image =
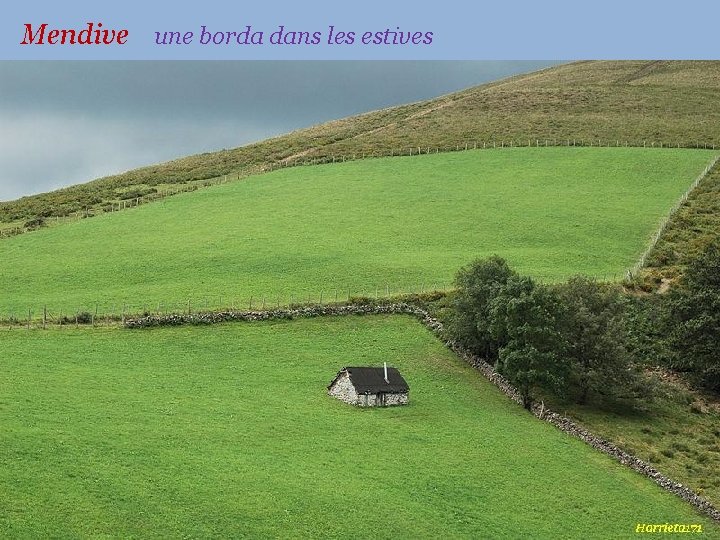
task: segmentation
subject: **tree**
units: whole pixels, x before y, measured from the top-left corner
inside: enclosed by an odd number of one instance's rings
[[[692,372],[698,379],[700,383],[716,391],[720,391],[720,240],[709,245],[699,257],[689,265],[679,287],[670,292],[669,309],[668,343],[671,353],[671,366]]]
[[[562,335],[558,330],[558,317],[561,312],[561,305],[556,294],[550,288],[536,285],[529,277],[514,277],[509,279],[502,292],[491,303],[492,328],[495,336],[505,342],[499,353],[498,369],[520,392],[524,407],[529,410],[533,404],[535,390],[542,387],[558,391],[564,386],[567,375],[567,365],[562,354],[565,347]]]
[[[493,362],[497,359],[499,351],[504,342],[497,339],[493,333],[490,309],[491,302],[498,296],[507,283],[508,279],[518,274],[511,270],[505,260],[497,256],[493,256],[488,258],[476,260],[466,267],[462,268],[457,274],[455,282],[458,291],[453,304],[454,312],[449,325],[451,334],[467,348],[482,357]]]
[[[566,344],[565,356],[570,365],[570,381],[577,391],[576,401],[584,405],[592,394],[606,398],[631,398],[636,396],[642,387],[639,373],[633,364],[627,348],[628,335],[624,319],[625,307],[618,288],[602,284],[583,276],[576,276],[556,288],[564,311],[561,318],[560,331]]]

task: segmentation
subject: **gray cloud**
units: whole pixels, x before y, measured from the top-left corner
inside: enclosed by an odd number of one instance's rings
[[[544,67],[555,62],[247,62],[0,62],[0,201],[11,199],[190,154],[238,146],[314,124],[383,107],[425,99],[503,77]]]

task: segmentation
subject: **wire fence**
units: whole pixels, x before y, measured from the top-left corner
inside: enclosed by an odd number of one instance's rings
[[[131,300],[86,302],[69,309],[50,304],[34,304],[23,310],[12,309],[0,317],[0,324],[11,327],[33,327],[95,325],[118,322],[124,323],[126,319],[140,316],[155,315],[188,314],[213,311],[259,311],[303,305],[321,305],[351,302],[361,299],[380,300],[418,295],[427,295],[441,293],[451,290],[453,284],[439,281],[429,282],[406,287],[386,285],[381,286],[338,288],[312,290],[308,289],[274,294],[216,295],[196,295],[180,300],[167,301],[151,300],[144,301],[136,299]]]
[[[209,312],[236,311],[262,311],[312,305],[327,305],[373,301],[396,300],[404,298],[419,297],[427,299],[436,299],[454,290],[454,283],[429,280],[409,286],[392,285],[387,283],[370,287],[320,288],[270,294],[200,294],[168,301],[154,299],[104,300],[80,303],[74,306],[59,306],[55,303],[33,302],[25,308],[8,309],[0,314],[0,326],[10,330],[61,327],[99,326],[119,323],[124,324],[126,320],[143,316],[156,315],[160,316]],[[616,283],[624,277],[622,273],[594,276],[599,282]],[[556,281],[534,278],[537,283],[550,284]]]
[[[661,221],[658,227],[652,237],[648,245],[635,264],[627,273],[627,279],[633,279],[645,266],[648,258],[665,232],[669,223],[677,212],[686,202],[691,194],[699,185],[711,172],[715,167],[720,159],[720,156],[716,156],[706,168],[699,174],[688,188],[673,206],[665,217]]]
[[[355,298],[389,299],[409,295],[419,295],[437,292],[446,292],[452,289],[451,283],[428,282],[407,287],[385,284],[381,286],[340,288],[311,291],[300,291],[293,293],[247,295],[243,297],[231,295],[200,295],[180,301],[99,301],[72,308],[60,308],[43,303],[34,303],[25,310],[11,309],[5,314],[0,314],[0,324],[9,328],[24,327],[29,329],[34,327],[96,325],[105,323],[124,322],[127,318],[150,314],[164,315],[202,311],[241,310],[262,310],[299,305],[347,302]],[[701,182],[715,167],[720,159],[718,154],[693,182],[660,223],[647,247],[633,267],[620,274],[594,276],[599,282],[617,282],[633,279],[645,265],[648,257],[665,231],[670,220]],[[242,178],[241,172],[234,176],[227,175],[198,184],[182,185],[168,190],[111,204],[109,209],[100,211],[110,213],[132,208],[167,197],[225,183]],[[435,149],[409,148],[406,154],[390,152],[389,156],[417,155],[454,151],[463,151],[480,148],[510,148],[519,146],[514,141],[508,142],[502,141],[498,144],[477,143]],[[287,160],[267,167],[268,170],[319,163],[313,160],[301,161]],[[601,141],[568,140],[561,146],[598,147]],[[559,145],[557,140],[536,140],[534,146],[530,140],[526,146],[550,147]],[[91,217],[96,214],[91,209],[68,218],[76,220]],[[349,156],[324,158],[323,163],[349,161]],[[353,154],[352,159],[364,159],[389,155],[369,154]],[[644,143],[644,147],[669,148],[669,145]],[[714,145],[684,147],[716,149]],[[9,236],[6,231],[0,231],[0,236]],[[616,146],[621,146],[620,141],[616,141]]]
[[[531,147],[544,148],[550,147],[619,148],[696,149],[715,150],[715,143],[689,142],[681,142],[671,143],[659,141],[646,141],[583,139],[540,139],[536,139],[475,141],[452,145],[436,146],[409,146],[397,149],[368,151],[334,155],[289,157],[266,166],[265,170],[275,170],[280,168],[343,162],[362,159],[413,156],[484,149],[525,148]]]
[[[316,156],[300,155],[287,157],[265,165],[253,166],[216,177],[196,182],[172,186],[157,192],[124,200],[105,202],[95,206],[90,206],[63,216],[44,217],[42,225],[29,223],[10,227],[0,228],[0,238],[14,236],[36,230],[45,226],[57,225],[130,209],[170,197],[204,188],[241,180],[250,176],[292,167],[339,163],[364,159],[410,156],[414,156],[485,149],[525,148],[529,147],[546,148],[550,147],[609,148],[653,148],[662,149],[675,148],[716,150],[715,143],[689,142],[677,142],[637,140],[609,140],[574,138],[557,139],[541,138],[531,139],[476,141],[440,146],[414,146],[385,150]]]

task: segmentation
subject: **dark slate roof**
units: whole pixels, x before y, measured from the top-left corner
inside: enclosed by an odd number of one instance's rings
[[[396,368],[388,367],[387,371],[389,383],[384,380],[384,367],[344,367],[338,374],[333,382],[346,370],[349,374],[350,380],[358,394],[373,394],[382,392],[387,393],[407,393],[410,387]]]

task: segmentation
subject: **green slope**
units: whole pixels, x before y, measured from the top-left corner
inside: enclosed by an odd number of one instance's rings
[[[39,312],[45,304],[53,314],[84,309],[119,312],[123,303],[155,310],[159,304],[181,306],[191,297],[195,309],[209,297],[210,307],[266,297],[268,302],[314,299],[334,297],[334,291],[373,294],[377,290],[446,286],[459,267],[476,257],[498,253],[520,271],[551,281],[579,272],[601,277],[618,277],[635,261],[662,217],[711,158],[711,151],[656,149],[557,148],[514,148],[399,158],[388,158],[282,170],[241,182],[215,187],[134,209],[0,241],[0,314]]]
[[[664,279],[674,280],[682,274],[686,266],[701,254],[708,245],[720,237],[720,166],[715,166],[713,170],[693,192],[688,199],[672,217],[654,249],[649,255],[646,265],[645,278],[653,289]]]
[[[83,185],[0,205],[0,221],[21,223],[33,217],[62,215],[88,207],[100,208],[130,186],[141,188],[206,179],[229,173],[247,172],[288,159],[327,160],[332,156],[405,151],[412,147],[453,147],[467,143],[537,139],[618,142],[642,146],[644,142],[689,146],[720,145],[720,61],[596,61],[573,63],[503,80],[422,102],[377,111],[327,123],[236,149],[196,155],[131,171]]]
[[[4,537],[336,537],[348,535],[388,538],[632,538],[638,523],[692,523],[704,526],[704,538],[719,538],[717,527],[655,484],[545,423],[537,421],[455,357],[416,322],[406,317],[348,317],[288,322],[130,331],[104,329],[6,332],[0,342],[5,372],[0,382],[0,535]],[[402,408],[359,410],[326,396],[325,388],[338,369],[347,364],[376,364],[386,361],[400,369],[411,385],[411,405]]]

